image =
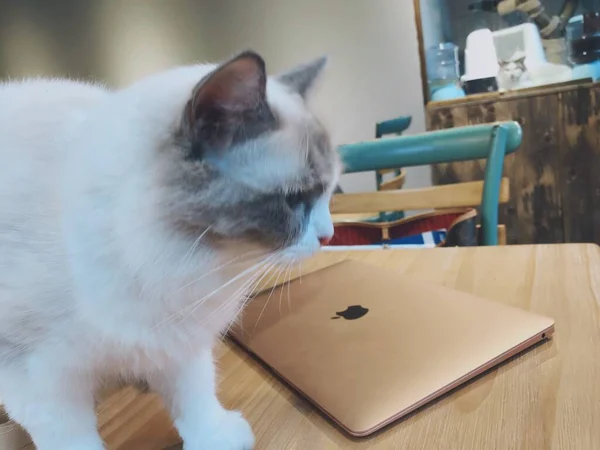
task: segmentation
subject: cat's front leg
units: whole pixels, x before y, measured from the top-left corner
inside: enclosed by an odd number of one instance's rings
[[[168,406],[176,426],[184,442],[184,450],[251,450],[254,446],[254,437],[250,426],[238,411],[229,411],[223,408],[217,398],[215,390],[215,370],[211,349],[203,349],[194,359],[173,364],[167,369],[158,373],[153,373],[147,378],[152,389],[160,393]]]
[[[38,450],[103,450],[104,446],[96,428],[96,419],[93,396],[93,386],[90,377],[78,372],[56,367],[31,367],[26,370],[11,369],[0,370],[0,395],[11,418],[22,425],[30,434]]]

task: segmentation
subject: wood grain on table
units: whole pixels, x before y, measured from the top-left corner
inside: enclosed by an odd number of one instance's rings
[[[304,263],[303,274],[345,259],[358,259],[420,278],[425,283],[437,283],[552,317],[556,320],[556,333],[554,339],[516,358],[373,436],[361,439],[349,438],[232,343],[225,342],[216,350],[220,368],[219,396],[227,408],[241,409],[252,425],[257,437],[257,449],[281,450],[364,449],[459,449],[520,449],[531,450],[600,449],[600,248],[592,245],[557,245],[417,250],[390,250],[323,253],[313,260]],[[139,394],[130,387],[107,398],[99,408],[99,426],[110,450],[161,450],[178,445],[179,439],[155,394]]]

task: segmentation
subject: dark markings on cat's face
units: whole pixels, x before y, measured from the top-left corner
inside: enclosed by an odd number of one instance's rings
[[[201,81],[195,89],[184,111],[181,129],[175,139],[183,155],[170,176],[170,215],[179,230],[195,236],[207,229],[209,238],[216,243],[223,239],[240,239],[254,241],[272,249],[285,247],[296,243],[309,223],[310,215],[315,205],[329,190],[337,174],[337,156],[324,129],[318,121],[308,115],[301,124],[301,134],[286,122],[284,112],[273,110],[266,99],[266,75],[263,62],[257,54],[246,52],[221,66]],[[277,164],[285,164],[286,158],[294,177],[283,176],[274,184],[272,176]],[[290,137],[298,134],[297,142],[290,142]],[[275,161],[272,155],[283,155],[282,159]],[[247,180],[249,172],[254,179]]]
[[[522,76],[527,72],[527,68],[525,64],[525,57],[519,57],[521,58],[512,59],[504,61],[505,60],[499,60],[498,63],[500,67],[500,73],[507,77],[512,81],[515,82],[519,81]]]

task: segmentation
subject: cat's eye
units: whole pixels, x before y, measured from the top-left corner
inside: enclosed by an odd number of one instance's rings
[[[306,190],[287,193],[285,196],[285,200],[287,204],[292,210],[296,210],[301,207],[305,208],[306,212],[310,210],[315,202],[322,196],[325,191],[325,187],[321,185],[314,187]]]
[[[305,192],[294,192],[286,194],[285,200],[287,204],[292,210],[296,210],[299,207],[307,203],[306,196]]]

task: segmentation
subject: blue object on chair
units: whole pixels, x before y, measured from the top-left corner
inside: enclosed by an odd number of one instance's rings
[[[380,138],[385,135],[394,134],[400,135],[409,127],[412,121],[412,116],[403,116],[397,118],[377,123],[376,126],[376,138]]]
[[[389,138],[344,145],[338,148],[347,173],[359,172],[399,167],[416,166],[479,159],[487,159],[481,205],[482,245],[497,245],[498,241],[497,230],[500,181],[502,176],[504,155],[515,152],[522,140],[522,131],[518,122],[501,122],[503,123],[470,126],[437,131],[410,136]]]

